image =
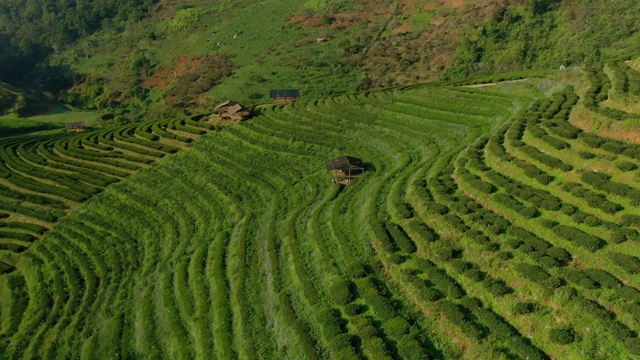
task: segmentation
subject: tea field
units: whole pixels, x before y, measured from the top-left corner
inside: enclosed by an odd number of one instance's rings
[[[349,359],[625,359],[640,355],[640,252],[638,248],[640,219],[640,145],[604,137],[577,127],[569,120],[576,106],[605,122],[632,121],[638,116],[604,102],[608,97],[635,98],[639,74],[614,65],[587,70],[585,91],[561,83],[535,80],[475,88],[432,84],[301,101],[287,106],[257,108],[252,120],[222,128],[209,124],[206,117],[166,119],[70,135],[58,133],[0,138],[0,262],[0,358]],[[348,187],[333,183],[324,163],[345,154],[362,158],[368,170]]]

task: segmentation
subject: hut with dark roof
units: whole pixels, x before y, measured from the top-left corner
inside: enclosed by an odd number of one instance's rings
[[[69,122],[71,123],[66,123],[65,125],[68,132],[80,132],[85,130],[85,123],[83,122]]]
[[[232,100],[228,100],[217,106],[215,110],[219,115],[222,119],[229,120],[244,120],[251,116],[251,111],[242,105]]]
[[[342,156],[326,163],[326,169],[332,171],[333,179],[333,183],[349,184],[356,178],[362,175],[366,169],[361,159],[349,156]]]
[[[283,105],[295,102],[300,95],[300,91],[297,89],[286,89],[282,90],[270,90],[270,96],[273,100],[275,105]]]

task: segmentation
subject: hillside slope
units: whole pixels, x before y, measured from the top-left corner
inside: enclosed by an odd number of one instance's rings
[[[17,6],[22,0],[0,5],[0,41],[7,43],[0,57],[17,67],[0,77],[40,94],[45,91],[70,105],[112,113],[117,123],[157,116],[210,111],[217,103],[230,98],[249,104],[268,102],[268,90],[275,88],[300,88],[303,96],[314,97],[442,79],[451,79],[525,69],[556,69],[560,66],[589,64],[640,51],[637,45],[639,4],[632,0],[617,1],[613,4],[573,1],[537,0],[414,0],[401,2],[322,0],[302,2],[263,1],[217,2],[198,0],[169,0],[122,5],[119,1],[95,1],[84,12],[68,3],[56,3],[50,12]]]
[[[639,191],[636,184],[640,162],[640,145],[605,138],[575,126],[585,113],[596,122],[632,123],[637,114],[616,108],[620,99],[637,99],[612,63],[605,69],[594,68],[579,96],[566,83],[554,79],[572,76],[559,71],[551,77],[477,87],[425,86],[323,98],[282,107],[264,107],[249,121],[220,130],[201,117],[160,120],[74,135],[1,139],[0,196],[2,275],[0,279],[0,346],[5,357],[67,357],[424,359],[483,358],[629,358],[640,355],[638,335],[640,294]],[[333,183],[324,163],[344,154],[363,158],[367,172],[347,187]]]

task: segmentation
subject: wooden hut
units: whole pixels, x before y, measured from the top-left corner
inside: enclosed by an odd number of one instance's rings
[[[80,132],[85,130],[85,123],[83,122],[69,122],[71,123],[66,123],[65,125],[68,132]]]
[[[242,105],[232,100],[228,100],[221,104],[216,107],[215,110],[219,115],[222,119],[229,120],[244,120],[250,117],[251,111]]]
[[[275,104],[280,105],[288,104],[295,102],[300,95],[300,91],[297,89],[287,89],[285,90],[270,90],[270,96],[273,100]]]
[[[366,169],[361,159],[349,156],[342,156],[326,163],[326,169],[332,171],[333,179],[333,183],[350,184],[352,180],[362,175]]]

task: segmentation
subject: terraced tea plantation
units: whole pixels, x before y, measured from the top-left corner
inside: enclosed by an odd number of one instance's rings
[[[389,359],[546,359],[624,359],[640,354],[640,274],[638,239],[640,188],[637,184],[640,146],[598,136],[575,127],[567,120],[579,99],[571,87],[558,85],[548,95],[526,81],[483,88],[425,86],[320,99],[281,107],[259,108],[254,119],[219,130],[199,117],[136,124],[81,134],[6,138],[1,140],[0,199],[3,274],[0,278],[0,350],[10,358]],[[363,159],[368,170],[348,187],[332,183],[324,163],[345,154]],[[602,98],[588,106],[603,109]],[[614,90],[631,94],[628,86]]]

